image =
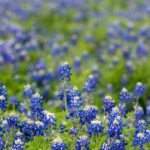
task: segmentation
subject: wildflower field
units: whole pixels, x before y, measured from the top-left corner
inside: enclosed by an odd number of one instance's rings
[[[0,150],[150,150],[150,0],[0,0]]]

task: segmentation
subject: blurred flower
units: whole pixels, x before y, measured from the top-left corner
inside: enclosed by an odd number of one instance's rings
[[[32,96],[33,92],[33,87],[32,89],[31,85],[28,84],[24,86],[23,96],[26,97],[30,98]]]
[[[70,81],[71,75],[71,68],[68,62],[66,62],[62,64],[58,67],[58,76],[61,82],[66,81],[68,81],[66,82]]]
[[[95,75],[89,75],[89,76],[85,83],[84,82],[83,91],[89,93],[93,92],[96,88],[97,86],[97,82],[95,77],[93,76]]]
[[[138,120],[139,120],[143,118],[144,114],[143,108],[139,106],[137,107],[135,107],[134,114],[134,115],[137,121]]]
[[[123,88],[121,91],[119,97],[120,95],[120,102],[129,102],[133,99],[132,98],[130,94],[126,88]]]
[[[145,86],[140,82],[139,82],[135,85],[133,93],[133,97],[138,98],[144,95],[145,90]]]
[[[7,92],[6,87],[1,84],[0,85],[0,111],[4,112],[5,110],[6,112],[7,102]]]
[[[19,101],[16,96],[11,96],[10,98],[11,104],[18,105],[19,103]]]

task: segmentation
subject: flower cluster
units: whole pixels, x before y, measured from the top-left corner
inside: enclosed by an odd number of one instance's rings
[[[114,139],[107,139],[106,141],[102,146],[100,150],[107,150],[105,149],[110,150],[117,150],[122,149],[120,150],[125,150],[126,143],[124,139],[122,138],[118,138],[116,139],[112,140]]]
[[[86,106],[82,109],[79,111],[79,115],[80,123],[82,124],[89,123],[94,119],[95,119],[98,112],[97,108],[96,108],[92,106],[86,105],[88,106]]]
[[[5,87],[5,85],[4,87],[1,83],[0,85],[0,112],[2,112],[6,111],[7,103],[7,91]]]
[[[22,140],[20,139],[19,138],[15,140],[13,146],[12,145],[12,150],[24,150],[23,145],[24,147],[24,142],[20,141]]]
[[[109,116],[108,121],[108,136],[111,137],[118,137],[122,134],[123,124],[122,116],[117,113],[119,112],[115,113],[117,112],[113,109]]]
[[[67,149],[66,145],[60,137],[58,137],[53,141],[54,145],[52,146],[51,147],[52,150],[66,150]]]
[[[90,93],[94,91],[97,85],[96,78],[95,79],[94,75],[89,75],[89,76],[85,83],[84,82],[83,91],[89,93]]]
[[[32,95],[30,102],[30,107],[31,109],[30,113],[30,117],[34,120],[38,120],[43,117],[43,112],[42,114],[43,110],[42,106],[43,106],[42,98],[39,93],[34,93],[36,94]]]
[[[148,143],[150,140],[150,132],[148,129],[147,131],[147,126],[144,120],[139,120],[136,126],[136,130],[134,134],[133,145],[133,146],[137,147],[135,146],[140,146],[138,147],[142,150],[144,149],[144,144]]]
[[[59,79],[63,82],[64,81],[70,81],[71,75],[71,68],[68,62],[64,62],[66,63],[61,64],[58,69],[58,75]]]
[[[90,137],[93,135],[98,135],[102,133],[103,132],[103,128],[104,128],[102,125],[101,121],[100,121],[96,119],[96,120],[91,121],[91,122],[88,128],[88,133]]]
[[[109,113],[110,113],[112,109],[115,105],[114,100],[109,96],[105,96],[103,100],[103,102],[104,112]]]
[[[89,150],[89,146],[90,142],[88,140],[87,136],[83,135],[84,136],[80,136],[77,141],[77,143],[76,150],[83,150],[81,149]]]
[[[149,90],[150,84],[149,80],[150,58],[150,27],[149,23],[150,11],[150,0],[132,0],[128,0],[120,2],[113,0],[113,6],[111,1],[95,0],[28,0],[0,0],[0,84],[0,115],[0,150],[46,149],[59,150],[84,150],[97,149],[104,150],[149,149],[150,139],[150,100]],[[22,87],[24,91],[20,91]],[[6,87],[9,88],[8,92]]]
[[[142,83],[138,82],[135,87],[133,92],[133,96],[137,98],[143,96],[145,91],[145,87]]]
[[[120,93],[120,102],[129,102],[133,99],[132,98],[131,96],[126,88],[123,88]]]

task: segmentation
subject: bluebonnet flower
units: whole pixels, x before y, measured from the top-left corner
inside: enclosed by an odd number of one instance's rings
[[[69,90],[67,93],[67,99],[68,109],[73,110],[79,109],[80,107],[81,105],[82,107],[82,100],[81,95],[77,87],[73,87],[75,88]]]
[[[58,137],[54,140],[53,141],[54,145],[52,146],[51,147],[52,150],[66,150],[67,149],[66,145],[60,137]]]
[[[44,90],[42,94],[43,98],[43,99],[47,99],[49,97],[50,91],[49,86],[47,84],[44,88]]]
[[[58,45],[58,44],[55,43],[52,47],[51,51],[51,55],[55,57],[60,55],[61,49]]]
[[[7,103],[6,98],[2,95],[0,95],[0,112],[5,112],[6,111]]]
[[[77,128],[73,127],[71,127],[69,134],[73,135],[71,136],[76,136],[79,130]]]
[[[80,73],[81,69],[81,63],[80,58],[76,57],[74,60],[74,69],[76,73]]]
[[[120,114],[122,117],[126,117],[126,111],[127,113],[126,105],[124,104],[119,104],[118,109],[119,107]]]
[[[135,85],[133,93],[133,97],[138,98],[144,95],[145,90],[145,86],[140,82],[139,82]]]
[[[99,81],[100,74],[99,69],[97,65],[94,65],[92,69],[92,73],[94,76],[97,82]]]
[[[5,145],[1,136],[0,137],[0,150],[4,150],[5,146]]]
[[[43,123],[39,121],[35,121],[37,122],[34,122],[33,126],[34,130],[34,136],[39,136],[44,135],[45,128]]]
[[[49,127],[54,128],[56,127],[56,119],[55,114],[44,110],[44,116],[41,120],[44,124],[45,128],[51,128]]]
[[[127,61],[126,64],[126,68],[127,72],[132,73],[133,71],[133,66],[131,61]]]
[[[56,72],[58,72],[58,76],[61,82],[65,81],[69,82],[67,81],[70,81],[71,75],[71,68],[68,62],[65,62],[58,67],[58,71]]]
[[[107,92],[113,93],[114,89],[113,91],[113,85],[111,84],[107,84],[106,88]]]
[[[134,115],[137,121],[138,120],[139,120],[143,118],[144,114],[143,108],[139,106],[137,106],[136,108],[135,106]]]
[[[15,105],[19,104],[19,101],[16,96],[11,96],[10,98],[11,104],[14,104]]]
[[[81,125],[86,124],[84,123],[89,123],[94,119],[95,119],[98,112],[97,108],[96,107],[87,105],[87,107],[86,105],[83,109],[79,110],[79,117]]]
[[[102,125],[101,121],[96,119],[92,121],[91,122],[89,125],[88,129],[88,133],[90,137],[93,135],[98,135],[102,133],[103,132],[103,128],[104,128]]]
[[[142,132],[138,132],[138,130],[134,135],[133,146],[139,146],[140,148],[140,150],[144,150],[144,149],[143,145],[149,142],[148,141],[146,134],[145,136],[146,133]]]
[[[118,149],[122,150],[125,150],[126,143],[124,139],[123,138],[119,138],[113,141],[111,146],[111,150],[120,150]]]
[[[122,133],[123,125],[123,121],[121,115],[115,114],[114,115],[113,111],[109,114],[108,121],[108,136],[111,137],[119,137]]]
[[[146,131],[147,127],[147,123],[143,120],[138,120],[138,122],[136,122],[135,127],[138,131]]]
[[[82,102],[81,97],[77,96],[75,96],[74,95],[73,100],[71,100],[69,104],[68,103],[69,107],[70,110],[75,110],[80,108],[81,105],[82,107]]]
[[[144,150],[144,144],[148,143],[150,140],[150,133],[147,129],[147,125],[145,121],[143,120],[139,120],[135,126],[136,129],[134,134],[133,145],[134,147],[139,146],[140,149],[143,150]]]
[[[39,93],[35,93],[34,96],[33,94],[30,102],[30,106],[31,110],[35,110],[35,111],[41,108],[42,108],[43,105],[42,100],[42,95],[41,97]]]
[[[1,133],[5,133],[5,132],[9,131],[8,123],[6,119],[2,119],[4,120],[1,120],[1,124],[0,129]]]
[[[73,46],[76,46],[77,42],[77,36],[76,35],[72,35],[71,40],[72,41],[70,41]]]
[[[109,113],[110,113],[113,107],[115,107],[115,104],[113,99],[111,99],[113,98],[109,96],[105,96],[103,100],[103,104],[104,112]]]
[[[121,81],[122,87],[129,85],[128,84],[128,80],[129,80],[127,75],[123,75],[121,79]]]
[[[111,150],[111,144],[110,139],[107,139],[103,145],[101,146],[100,150]]]
[[[27,105],[24,103],[20,103],[18,107],[18,112],[21,113],[27,114]]]
[[[150,116],[150,106],[149,104],[146,108],[146,112],[147,116]]]
[[[142,26],[139,31],[139,35],[142,36],[147,36],[149,32],[148,33],[149,29],[149,26],[145,25],[146,26]]]
[[[6,87],[1,84],[0,85],[0,111],[5,112],[6,111],[7,103],[7,92]]]
[[[88,140],[87,136],[83,135],[84,136],[79,136],[79,137],[76,144],[77,144],[76,149],[77,150],[83,150],[81,149],[89,150],[89,146],[90,142]]]
[[[38,120],[43,117],[43,107],[42,109],[43,104],[42,99],[42,95],[41,97],[39,93],[34,93],[36,94],[32,95],[30,102],[30,106],[31,110],[30,113],[30,117],[34,120]]]
[[[19,139],[23,140],[24,136],[22,132],[18,131],[15,136],[15,139]]]
[[[22,140],[18,138],[18,139],[15,140],[12,147],[12,150],[24,150],[23,145],[24,147],[24,142],[22,142]]]
[[[109,137],[101,147],[100,150],[111,150],[111,142]]]
[[[95,43],[96,41],[96,39],[91,35],[87,35],[85,40],[88,42]]]
[[[113,140],[113,139],[108,138],[105,143],[104,143],[100,149],[101,150],[120,150],[118,149],[123,150],[125,150],[126,143],[124,139],[121,137],[118,138]]]
[[[125,109],[123,106],[125,105],[121,105],[113,107],[111,113],[109,114],[113,117],[117,117],[118,115],[122,117],[124,116],[124,110],[123,109]],[[121,110],[121,106],[122,108]]]
[[[64,53],[67,53],[68,51],[68,44],[66,43],[64,43],[62,49]]]
[[[48,71],[44,68],[37,69],[34,67],[31,73],[32,77],[32,79],[36,84],[40,86],[45,85],[49,83],[49,81],[52,81],[53,77],[53,73],[49,71],[47,72]]]
[[[131,47],[127,47],[123,52],[123,57],[128,60],[130,58],[131,52]]]
[[[27,84],[28,85],[24,86],[23,96],[26,97],[30,98],[32,95],[34,91],[31,85]]]
[[[110,44],[108,51],[109,55],[114,55],[116,51],[116,46],[114,44]]]
[[[97,86],[97,82],[95,77],[93,76],[95,75],[89,75],[89,76],[85,83],[84,82],[83,91],[89,93],[93,92],[96,88]]]
[[[142,41],[139,41],[138,44],[136,51],[136,54],[140,57],[145,57],[148,53],[148,51],[145,45]]]
[[[24,135],[26,137],[30,139],[31,138],[34,136],[34,126],[33,125],[34,123],[31,119],[27,118],[26,118],[22,121],[21,126],[21,131]]]
[[[70,88],[67,88],[66,92],[66,96],[67,106],[69,111],[69,115],[73,116],[71,117],[75,116],[77,111],[83,104],[81,96],[81,93],[79,91],[77,87],[71,88],[73,87],[68,87]],[[61,88],[60,91],[59,95],[61,100],[65,99],[64,98],[64,88]]]
[[[65,131],[66,125],[67,123],[65,121],[61,123],[60,126],[60,133],[64,133]]]
[[[6,118],[8,125],[9,129],[14,128],[12,129],[17,129],[19,127],[19,123],[18,116],[15,114],[13,113]]]
[[[84,60],[88,60],[90,57],[90,55],[86,52],[84,52],[82,56],[82,57]]]
[[[129,102],[133,99],[132,98],[130,94],[126,88],[123,88],[121,91],[119,97],[120,95],[120,100],[119,98],[120,102]]]
[[[1,84],[0,85],[0,95],[3,95],[6,99],[7,101],[7,90],[5,86]]]

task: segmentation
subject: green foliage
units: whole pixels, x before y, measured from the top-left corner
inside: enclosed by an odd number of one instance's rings
[[[44,137],[42,136],[38,136],[40,137],[35,137],[33,141],[26,144],[25,144],[24,148],[28,150],[49,150],[50,148],[50,143],[42,138]]]

